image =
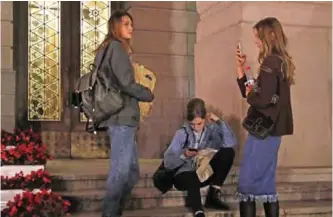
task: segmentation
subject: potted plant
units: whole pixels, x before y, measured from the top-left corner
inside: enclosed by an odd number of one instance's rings
[[[37,171],[32,171],[29,175],[24,175],[22,171],[18,173],[14,175],[16,176],[10,177],[1,176],[1,208],[3,208],[8,201],[14,198],[14,196],[18,194],[23,194],[24,190],[28,190],[36,193],[40,191],[45,189],[49,191],[50,191],[51,183],[51,177],[49,173],[46,171],[41,169]]]
[[[33,142],[29,142],[28,144],[20,144],[14,148],[8,149],[3,145],[1,145],[1,165],[2,175],[10,177],[15,175],[16,173],[23,172],[23,174],[28,174],[32,171],[36,171],[40,169],[44,169],[44,165],[46,164],[47,160],[51,159],[51,157],[47,152],[45,145],[38,145]]]
[[[33,216],[40,217],[61,217],[67,215],[67,212],[70,205],[69,201],[62,199],[59,195],[52,192],[49,192],[45,190],[41,190],[41,192],[34,193],[30,191],[26,191],[21,194],[17,194],[12,201],[9,201],[6,208],[1,211],[1,216],[4,217],[35,217]]]
[[[5,146],[7,149],[14,148],[16,144],[16,140],[14,134],[4,130],[1,130],[1,144],[5,145]]]
[[[41,144],[41,137],[39,133],[35,132],[30,128],[31,129],[23,130],[15,129],[14,128],[13,133],[6,131],[2,129],[1,132],[1,144],[6,146],[6,149],[9,149],[14,147],[18,144],[24,143],[27,141],[31,141],[36,143],[37,144]]]
[[[2,130],[1,141],[1,157],[2,175],[7,176],[12,176],[21,171],[25,174],[41,169],[43,169],[47,161],[51,159],[51,156],[48,154],[46,146],[42,143],[40,134],[29,129],[22,131],[15,128],[14,133],[10,133]]]

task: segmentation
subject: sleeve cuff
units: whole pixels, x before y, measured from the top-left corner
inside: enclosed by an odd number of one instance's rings
[[[185,160],[188,158],[183,154],[180,156],[180,159]]]
[[[245,74],[243,77],[239,78],[237,78],[237,82],[239,83],[243,83],[244,84],[247,80],[247,78]]]

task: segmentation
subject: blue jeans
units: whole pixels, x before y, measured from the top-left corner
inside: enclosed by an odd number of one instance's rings
[[[121,125],[114,125],[109,127],[108,133],[110,137],[111,146],[110,161],[110,169],[106,185],[106,195],[104,200],[103,215],[108,216],[116,217],[121,215],[120,210],[124,204],[126,198],[131,192],[134,186],[137,182],[139,178],[139,166],[136,147],[135,139],[136,127],[133,127]]]

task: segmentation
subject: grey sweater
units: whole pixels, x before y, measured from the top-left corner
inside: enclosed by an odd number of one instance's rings
[[[107,127],[111,125],[118,125],[137,126],[140,120],[140,109],[137,101],[150,102],[155,98],[151,91],[147,88],[135,82],[134,71],[128,54],[122,45],[120,41],[113,40],[110,44],[101,50],[97,53],[96,58],[103,53],[103,49],[107,49],[105,56],[100,68],[100,72],[104,73],[110,80],[113,84],[117,84],[118,87],[122,93],[124,101],[124,108],[118,113],[112,116],[107,120],[101,123],[99,127]]]

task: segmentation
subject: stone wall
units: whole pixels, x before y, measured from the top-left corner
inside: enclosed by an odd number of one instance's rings
[[[332,157],[331,153],[332,145],[332,128],[331,124],[332,116],[331,112],[332,108],[331,84],[332,74],[332,2],[197,2],[197,8],[200,18],[197,28],[197,43],[195,47],[195,95],[202,97],[231,121],[238,134],[240,141],[237,158],[238,164],[244,141],[245,133],[241,128],[240,121],[245,115],[247,108],[246,102],[242,100],[236,82],[235,51],[238,41],[242,42],[243,50],[248,56],[248,63],[255,70],[257,66],[257,51],[253,43],[252,28],[255,23],[261,19],[270,16],[276,17],[282,22],[286,34],[289,40],[289,49],[297,67],[296,76],[296,85],[292,87],[292,101],[294,116],[295,135],[284,137],[280,150],[279,166],[298,167],[314,166],[332,166]]]
[[[0,68],[1,76],[1,128],[10,131],[14,128],[15,122],[15,72],[13,68],[13,17],[12,2],[9,1],[0,3],[1,17],[1,70]]]
[[[156,98],[151,116],[140,126],[140,130],[138,144],[138,150],[141,158],[158,158],[163,152],[167,145],[171,140],[175,132],[183,122],[184,110],[186,104],[189,97],[193,96],[194,72],[194,45],[196,38],[195,34],[197,21],[196,7],[195,2],[128,2],[132,6],[131,11],[134,18],[134,25],[135,29],[134,34],[133,44],[135,56],[135,60],[144,65],[157,74],[157,83],[155,91],[155,98]]]

